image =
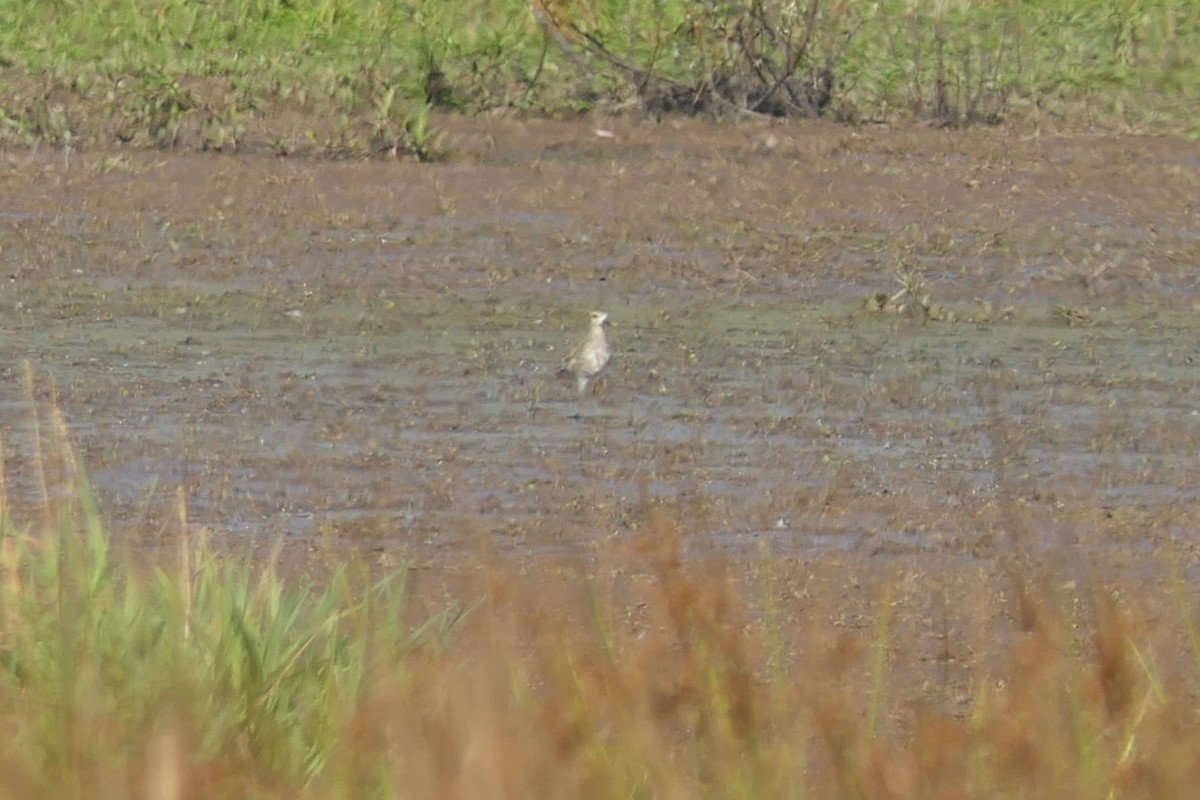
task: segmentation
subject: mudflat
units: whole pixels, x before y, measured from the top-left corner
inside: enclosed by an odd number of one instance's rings
[[[1200,145],[1180,139],[1127,136],[1042,137],[1027,129],[851,128],[820,123],[719,125],[699,122],[440,120],[452,158],[440,164],[145,152],[6,151],[0,157],[0,393],[8,490],[15,511],[38,505],[30,401],[22,364],[31,364],[39,401],[53,390],[115,535],[146,549],[172,538],[182,486],[192,522],[234,542],[283,543],[287,554],[350,552],[388,564],[414,563],[436,593],[470,565],[497,560],[562,578],[622,558],[651,507],[664,509],[683,529],[685,553],[722,560],[753,595],[769,582],[785,615],[804,619],[820,596],[825,615],[863,625],[878,594],[865,582],[886,578],[918,627],[950,609],[997,606],[1012,559],[1061,578],[1142,581],[1169,568],[1196,571],[1198,399],[1195,353],[1200,337]],[[612,360],[597,387],[582,398],[556,370],[593,308],[610,312]]]

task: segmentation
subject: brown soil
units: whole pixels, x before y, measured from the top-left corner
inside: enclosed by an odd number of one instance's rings
[[[1138,585],[1176,567],[1195,575],[1199,421],[1194,350],[1200,330],[1200,145],[1178,140],[1130,137],[1043,138],[1023,130],[852,129],[821,124],[722,126],[680,123],[466,121],[442,120],[455,156],[449,163],[346,162],[143,152],[5,152],[0,159],[0,347],[8,490],[19,513],[36,498],[32,424],[20,363],[31,361],[43,396],[52,382],[114,532],[142,548],[173,541],[177,485],[185,488],[192,521],[231,541],[283,542],[288,555],[358,552],[388,565],[414,559],[422,591],[438,602],[477,564],[501,562],[564,584],[581,572],[622,583],[638,561],[629,544],[648,507],[666,507],[684,528],[690,557],[725,564],[744,597],[785,621],[870,629],[885,596],[897,605],[898,659],[935,670],[977,664],[1022,579],[1078,596],[1094,585]],[[595,393],[580,399],[556,368],[594,307],[610,311],[615,357]],[[1151,615],[1171,606],[1170,593],[1150,588],[1138,599]],[[914,290],[874,312],[863,304],[869,295],[899,293],[903,280]]]

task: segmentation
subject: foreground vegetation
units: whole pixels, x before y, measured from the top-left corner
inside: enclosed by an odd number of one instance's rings
[[[377,0],[133,0],[122,2],[11,0],[0,6],[0,141],[65,145],[118,142],[225,150],[254,147],[289,153],[438,155],[438,138],[428,119],[431,109],[475,113],[504,108],[547,114],[640,109],[652,113],[710,113],[725,116],[823,116],[846,121],[891,120],[904,116],[950,125],[994,122],[1014,117],[1041,123],[1199,132],[1200,67],[1193,56],[1200,42],[1200,4],[1193,0],[1151,0],[959,2],[892,0],[883,3],[671,0],[499,0],[381,2]]]
[[[466,606],[422,617],[407,609],[404,573],[375,578],[365,569],[333,567],[319,588],[280,575],[275,558],[252,560],[227,551],[189,524],[181,498],[175,555],[146,566],[144,553],[116,557],[59,416],[55,411],[35,421],[34,520],[19,523],[6,497],[0,518],[0,797],[438,797],[442,798],[813,797],[1188,797],[1200,774],[1195,694],[1200,682],[1200,648],[1192,613],[1180,592],[1177,623],[1191,638],[1196,658],[1178,682],[1168,681],[1131,616],[1107,594],[1069,621],[1055,611],[1059,601],[1014,579],[1018,625],[1004,641],[993,642],[1002,673],[973,673],[965,706],[943,709],[933,694],[914,708],[900,708],[903,666],[894,662],[894,611],[885,591],[874,624],[853,633],[814,620],[800,632],[798,654],[786,655],[794,636],[772,611],[770,565],[762,578],[764,602],[750,615],[719,572],[682,558],[681,530],[668,516],[649,512],[627,569],[645,574],[644,617],[634,625],[605,582],[592,578],[559,598],[548,598],[546,580],[499,570]]]

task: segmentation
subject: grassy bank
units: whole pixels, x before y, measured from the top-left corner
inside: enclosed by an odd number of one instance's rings
[[[438,140],[428,121],[431,108],[471,114],[505,108],[540,114],[641,110],[655,114],[706,113],[728,117],[820,116],[849,121],[919,119],[952,126],[1014,119],[1071,126],[1199,133],[1200,67],[1193,55],[1200,43],[1200,4],[1192,0],[1136,0],[949,3],[931,0],[866,4],[835,2],[783,3],[760,0],[732,3],[552,0],[447,3],[364,0],[171,0],[108,2],[14,0],[0,5],[0,139],[9,143],[71,145],[124,142],[142,145],[230,150],[251,147],[285,153],[438,155]]]
[[[671,517],[651,511],[618,573],[637,576],[639,602],[623,602],[608,578],[572,579],[566,591],[538,571],[496,570],[459,606],[428,616],[409,610],[404,572],[380,577],[349,567],[331,567],[318,586],[279,574],[274,561],[238,556],[189,524],[182,499],[172,555],[149,564],[144,553],[115,553],[57,412],[38,418],[33,476],[11,476],[41,498],[31,520],[16,519],[7,500],[0,512],[0,798],[361,797],[465,798],[790,797],[859,798],[1004,797],[1188,797],[1200,775],[1195,704],[1200,662],[1184,657],[1182,670],[1161,668],[1149,624],[1137,620],[1138,596],[1086,590],[1047,591],[1013,573],[1008,633],[987,640],[988,658],[964,676],[963,692],[948,693],[938,677],[969,644],[946,641],[946,662],[923,666],[905,662],[900,607],[885,583],[864,626],[831,625],[823,612],[797,624],[782,621],[771,598],[808,587],[781,587],[768,558],[752,584],[755,602],[740,599],[720,566],[683,557],[682,530]],[[1172,618],[1157,621],[1197,643],[1195,619],[1180,587]],[[943,629],[922,620],[923,637]]]

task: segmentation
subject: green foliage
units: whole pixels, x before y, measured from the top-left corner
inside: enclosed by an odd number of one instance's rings
[[[914,710],[900,713],[898,675],[913,647],[899,636],[901,602],[887,583],[865,630],[819,625],[821,603],[810,597],[803,619],[785,625],[767,608],[767,633],[793,652],[760,653],[755,623],[723,572],[684,557],[682,528],[656,510],[639,528],[629,564],[641,603],[613,602],[613,587],[592,576],[565,592],[542,572],[527,582],[501,572],[466,626],[453,608],[414,627],[405,623],[405,572],[376,579],[363,569],[334,568],[317,588],[277,570],[283,547],[253,560],[224,552],[189,524],[181,491],[177,557],[153,556],[150,567],[113,552],[87,479],[68,444],[60,413],[34,421],[35,524],[17,524],[0,494],[0,797],[307,797],[590,798],[645,797],[1184,797],[1196,783],[1195,667],[1174,681],[1144,641],[1158,638],[1125,608],[1131,598],[1099,591],[1086,614],[1077,599],[1036,590],[1014,574],[1010,600],[981,609],[990,618],[1015,605],[1015,629],[964,676],[974,698],[947,715],[930,704],[939,690],[926,683]],[[1177,614],[1196,653],[1195,614],[1179,577]],[[780,587],[768,562],[765,589],[776,596]],[[784,630],[799,624],[799,641]]]
[[[1076,0],[975,2],[938,0],[896,0],[864,5],[843,0],[706,2],[695,0],[468,0],[464,2],[353,0],[127,0],[112,2],[14,0],[0,5],[0,60],[9,66],[0,97],[4,138],[42,138],[63,146],[82,139],[110,138],[166,146],[237,147],[243,140],[242,118],[288,108],[333,119],[346,114],[369,131],[381,97],[391,95],[402,119],[420,116],[422,108],[476,112],[502,106],[552,114],[604,106],[665,112],[885,118],[906,114],[955,126],[1046,113],[1087,123],[1164,125],[1194,131],[1200,72],[1195,58],[1200,4],[1194,0]],[[357,139],[336,133],[319,150],[378,152],[378,131]],[[392,146],[423,158],[435,156],[400,123]],[[107,109],[108,125],[96,123],[94,109]]]
[[[37,776],[48,796],[96,796],[96,773],[121,773],[142,757],[151,732],[180,728],[197,732],[197,750],[187,756],[197,763],[254,764],[253,771],[280,785],[302,786],[320,775],[344,738],[345,728],[378,673],[391,674],[422,640],[447,634],[458,618],[453,609],[414,629],[404,623],[405,571],[374,580],[365,569],[335,568],[322,589],[283,580],[276,569],[278,551],[265,561],[223,554],[202,534],[181,533],[178,565],[140,570],[113,556],[85,475],[74,464],[70,449],[56,443],[74,502],[47,500],[44,529],[18,526],[7,513],[0,516],[0,708],[11,723],[0,741],[6,781],[21,773]]]

